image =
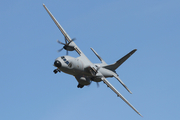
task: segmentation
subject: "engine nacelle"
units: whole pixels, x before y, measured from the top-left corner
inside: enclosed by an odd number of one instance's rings
[[[80,83],[79,84],[84,85],[88,85],[92,82],[91,81],[88,77],[80,76],[75,76],[76,80]]]

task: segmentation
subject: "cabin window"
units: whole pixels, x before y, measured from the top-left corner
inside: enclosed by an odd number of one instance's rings
[[[72,65],[73,64],[69,63],[69,61],[63,56],[60,58],[63,59],[64,62],[70,67],[72,67]]]
[[[64,62],[68,65],[70,63],[67,61]]]
[[[72,63],[69,63],[68,66],[71,67],[72,67]]]

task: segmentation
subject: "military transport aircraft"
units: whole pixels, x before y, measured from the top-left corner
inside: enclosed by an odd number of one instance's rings
[[[130,90],[127,87],[121,80],[115,70],[125,61],[135,52],[136,52],[136,49],[133,50],[123,57],[117,61],[113,64],[108,65],[97,53],[92,47],[91,49],[101,62],[102,63],[96,64],[92,63],[79,48],[75,43],[74,40],[76,39],[71,39],[69,36],[55,18],[44,4],[43,5],[44,7],[50,16],[57,26],[64,36],[65,38],[65,44],[59,41],[57,42],[63,45],[64,45],[62,49],[58,50],[60,51],[64,49],[67,51],[67,55],[59,57],[55,60],[54,65],[57,68],[53,71],[55,74],[62,71],[63,72],[74,76],[78,82],[77,88],[84,88],[82,87],[90,85],[92,81],[97,82],[97,83],[103,81],[110,89],[116,93],[118,97],[119,97],[125,102],[137,113],[141,116],[142,116],[123,96],[114,88],[106,78],[111,77],[115,77],[125,88],[128,92],[132,94]],[[76,58],[69,56],[68,55],[68,51],[76,51],[79,55],[80,56]]]

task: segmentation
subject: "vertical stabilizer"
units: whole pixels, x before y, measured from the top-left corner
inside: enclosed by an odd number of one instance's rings
[[[104,68],[115,71],[120,65],[128,59],[131,55],[137,51],[137,49],[135,49],[133,50],[120,59],[113,64],[105,66],[104,67]]]

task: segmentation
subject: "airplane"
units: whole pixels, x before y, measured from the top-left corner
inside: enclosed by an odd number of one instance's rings
[[[46,6],[43,3],[43,6],[50,16],[65,38],[65,43],[58,41],[57,42],[65,46],[61,49],[57,51],[62,51],[64,48],[66,51],[66,55],[64,56],[58,57],[54,62],[54,66],[57,68],[53,71],[55,74],[62,71],[63,72],[74,76],[78,83],[77,87],[80,88],[84,88],[82,87],[90,85],[92,81],[97,82],[97,83],[103,81],[107,86],[108,87],[117,94],[118,98],[119,97],[132,108],[135,112],[141,116],[142,116],[123,96],[116,90],[106,78],[111,77],[115,77],[124,87],[128,92],[132,94],[132,93],[122,81],[118,76],[117,72],[116,74],[116,69],[124,62],[134,53],[135,53],[137,49],[135,49],[130,52],[126,55],[114,63],[109,65],[98,55],[96,51],[92,48],[91,49],[101,62],[102,63],[96,64],[92,63],[74,42],[75,39],[71,39],[69,36],[55,18]],[[80,56],[76,58],[69,56],[68,56],[68,51],[76,51],[79,55]]]

